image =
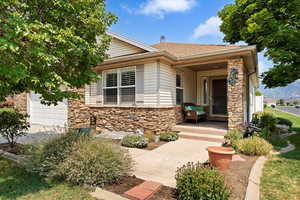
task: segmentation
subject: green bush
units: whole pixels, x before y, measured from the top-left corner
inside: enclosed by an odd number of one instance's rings
[[[149,142],[154,142],[155,140],[155,135],[153,134],[144,134],[144,137],[147,138]]]
[[[30,156],[29,162],[27,164],[28,169],[31,171],[36,172],[43,176],[57,176],[57,166],[61,163],[71,154],[73,145],[80,140],[90,140],[90,138],[86,136],[82,136],[77,134],[73,132],[69,132],[59,137],[52,138],[44,142],[36,144],[32,146],[28,153]]]
[[[160,133],[159,139],[162,141],[170,142],[171,141],[176,141],[179,137],[177,132],[173,131],[166,131],[168,132],[164,132]]]
[[[178,195],[178,199],[183,200],[227,200],[230,196],[230,191],[226,188],[224,176],[220,174],[217,170],[199,163],[188,163],[177,170],[175,178],[176,179],[176,183]]]
[[[121,142],[121,145],[126,147],[135,148],[143,148],[147,147],[148,143],[149,143],[148,139],[142,136],[136,135],[128,135],[124,137]]]
[[[271,137],[273,133],[274,134],[275,134],[277,130],[276,126],[278,121],[274,114],[268,112],[264,112],[259,121],[259,123],[258,125],[266,135],[267,137]]]
[[[9,110],[5,109],[5,110],[0,111],[0,135],[5,138],[11,147],[14,147],[16,144],[18,136],[19,137],[26,135],[29,127],[29,123],[26,120],[27,115],[25,115],[13,110]]]
[[[225,140],[225,145],[229,145],[233,147],[236,151],[237,147],[237,144],[239,140],[243,138],[243,133],[237,130],[230,130],[232,131],[228,131],[226,135],[224,136]]]
[[[85,184],[95,186],[104,186],[105,184],[109,184],[118,183],[121,178],[128,175],[131,171],[132,165],[132,161],[127,151],[121,149],[119,145],[107,141],[105,140],[96,139],[92,140],[79,140],[72,146],[70,155],[62,162],[57,166],[60,177],[73,184]]]
[[[293,122],[290,120],[285,118],[277,117],[277,121],[279,121],[277,123],[281,125],[285,125],[291,128],[293,126]]]
[[[277,128],[276,126],[278,122],[278,120],[275,115],[269,112],[258,112],[253,114],[253,118],[252,122],[261,129],[261,133],[263,137],[270,137],[273,135],[271,134],[276,134],[277,130]]]
[[[237,144],[237,147],[238,151],[244,154],[249,155],[258,155],[258,156],[262,155],[266,155],[270,153],[273,149],[273,146],[268,142],[265,139],[255,136],[239,140]]]

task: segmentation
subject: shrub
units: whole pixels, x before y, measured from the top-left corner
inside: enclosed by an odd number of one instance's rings
[[[253,118],[252,122],[262,130],[262,135],[266,137],[270,137],[272,134],[276,133],[277,130],[276,125],[278,121],[274,114],[267,112],[257,112],[253,114]]]
[[[57,166],[61,163],[71,154],[72,148],[75,143],[80,140],[90,140],[90,138],[86,136],[79,135],[73,132],[69,132],[59,137],[52,138],[42,143],[36,144],[29,150],[30,159],[27,164],[27,168],[31,171],[36,172],[43,176],[57,176]]]
[[[272,151],[273,149],[272,145],[264,139],[256,136],[255,136],[239,140],[238,144],[237,142],[238,151],[244,154],[249,155],[266,155]]]
[[[255,96],[262,96],[262,92],[260,90],[256,90],[255,92]]]
[[[121,145],[126,147],[135,148],[142,148],[147,147],[148,143],[149,143],[148,139],[142,136],[136,135],[128,135],[124,137],[121,142]]]
[[[277,107],[276,106],[272,104],[271,107],[273,108]]]
[[[225,200],[229,199],[230,195],[229,190],[225,187],[225,183],[224,176],[220,174],[217,170],[199,163],[193,164],[195,163],[188,163],[177,170],[175,178],[176,182],[177,190],[179,199],[184,200],[194,200],[198,199],[205,200]]]
[[[228,131],[226,135],[224,136],[225,140],[225,144],[227,145],[231,145],[236,151],[237,148],[237,143],[241,138],[242,140],[243,136],[242,132],[241,132],[237,130],[230,130],[232,131]]]
[[[7,140],[11,147],[15,147],[17,140],[18,137],[23,136],[27,134],[26,132],[29,128],[29,124],[26,120],[27,115],[25,115],[13,110],[9,111],[5,110],[0,112],[0,134]]]
[[[179,136],[178,136],[177,132],[173,131],[169,131],[165,132],[162,132],[159,137],[161,141],[167,141],[165,142],[175,141],[177,140]]]
[[[277,117],[277,121],[279,121],[277,123],[281,125],[285,125],[291,128],[293,126],[293,122],[290,120],[285,118]]]
[[[278,121],[274,114],[268,112],[264,112],[261,117],[259,121],[259,122],[258,126],[262,129],[262,131],[268,135],[265,136],[269,137],[274,133],[276,132],[276,125]]]
[[[155,137],[154,134],[144,134],[144,137],[148,139],[149,142],[154,142],[155,141]]]
[[[116,183],[123,177],[127,175],[131,172],[132,165],[132,161],[127,151],[121,149],[119,145],[109,142],[105,140],[98,140],[79,140],[72,146],[70,155],[62,162],[58,166],[58,171],[60,176],[67,181],[74,184],[85,184],[95,186],[102,186],[106,184],[111,184]]]

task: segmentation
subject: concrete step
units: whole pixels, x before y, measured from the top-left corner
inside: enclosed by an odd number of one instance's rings
[[[176,131],[192,133],[201,134],[212,135],[225,136],[227,131],[227,130],[219,128],[205,127],[188,126],[182,125],[177,125],[173,127],[173,130]]]
[[[205,134],[194,133],[188,132],[180,132],[179,135],[180,138],[190,139],[197,140],[212,142],[218,142],[223,143],[224,141],[224,137],[219,135]]]

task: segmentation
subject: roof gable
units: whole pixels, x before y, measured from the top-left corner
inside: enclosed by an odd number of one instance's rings
[[[141,49],[147,52],[153,52],[158,51],[157,49],[149,45],[145,44],[142,43],[135,40],[130,39],[122,35],[110,32],[107,32],[107,35],[111,36],[111,37],[128,44],[129,45],[133,46],[133,47]]]

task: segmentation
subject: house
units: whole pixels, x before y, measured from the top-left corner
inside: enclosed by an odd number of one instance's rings
[[[121,130],[130,131],[145,128],[157,131],[171,128],[175,125],[183,122],[182,103],[186,102],[204,105],[208,109],[207,120],[228,121],[228,129],[242,129],[254,111],[255,91],[259,84],[258,77],[257,54],[255,46],[220,45],[209,45],[182,43],[161,42],[150,46],[114,33],[108,33],[112,38],[112,43],[107,53],[111,56],[93,69],[102,75],[102,79],[76,91],[80,94],[84,94],[85,98],[65,101],[56,106],[44,106],[39,101],[39,96],[33,93],[20,95],[18,99],[19,108],[28,113],[32,124],[57,125],[62,126],[66,124],[70,127],[84,126],[89,124],[91,116],[95,117],[97,127],[101,129]]]
[[[269,106],[276,106],[277,100],[276,98],[264,98],[264,105]]]

